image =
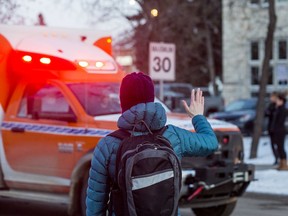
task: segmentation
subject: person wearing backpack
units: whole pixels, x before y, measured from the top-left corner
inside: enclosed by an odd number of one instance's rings
[[[191,91],[191,101],[189,107],[184,100],[183,105],[188,115],[192,119],[192,123],[195,129],[195,133],[172,125],[166,125],[166,112],[162,105],[154,102],[154,86],[150,77],[140,72],[138,73],[134,72],[125,76],[122,81],[120,89],[120,101],[122,110],[122,114],[117,123],[119,130],[101,139],[95,148],[92,160],[89,175],[86,202],[86,216],[104,216],[109,209],[109,215],[113,215],[134,216],[139,215],[143,216],[147,215],[152,216],[156,215],[171,216],[180,215],[177,206],[181,184],[181,167],[179,167],[179,162],[183,156],[206,156],[213,153],[218,147],[218,141],[209,123],[203,115],[204,109],[204,98],[200,89]],[[151,196],[156,196],[152,199],[151,200]]]

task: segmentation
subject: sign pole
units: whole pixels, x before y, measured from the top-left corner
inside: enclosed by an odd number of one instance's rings
[[[164,101],[164,82],[162,78],[160,81],[159,79],[159,99],[162,101]]]

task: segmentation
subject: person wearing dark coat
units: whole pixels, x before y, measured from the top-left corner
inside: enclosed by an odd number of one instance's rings
[[[265,116],[269,117],[268,118],[268,132],[269,134],[272,151],[275,159],[275,161],[273,165],[277,165],[278,163],[279,156],[278,153],[277,145],[275,141],[274,142],[275,135],[274,137],[273,129],[271,128],[275,112],[276,108],[277,93],[275,92],[273,92],[270,96],[270,103],[268,107],[265,111]]]
[[[287,156],[285,150],[285,139],[286,133],[285,122],[287,111],[285,106],[286,100],[285,95],[281,93],[278,93],[277,96],[275,103],[276,104],[270,128],[271,132],[273,135],[273,139],[274,143],[276,143],[280,160],[280,164],[279,165],[278,170],[288,170],[287,161]]]

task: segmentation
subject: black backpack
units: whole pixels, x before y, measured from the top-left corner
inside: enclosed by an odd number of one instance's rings
[[[118,149],[116,160],[116,168],[115,172],[116,180],[112,187],[112,191],[110,196],[109,215],[112,215],[112,208],[117,216],[176,216],[178,209],[178,202],[181,186],[181,165],[169,141],[165,138],[162,135],[166,128],[165,127],[157,131],[151,131],[143,120],[143,124],[147,127],[149,134],[145,135],[134,136],[127,131],[119,129],[109,135],[122,140]]]

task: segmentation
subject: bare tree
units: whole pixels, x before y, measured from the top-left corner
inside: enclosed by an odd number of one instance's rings
[[[114,0],[109,3],[105,3],[100,0],[91,1],[81,0],[85,2],[85,8],[91,10],[91,14],[95,13],[95,9],[104,11],[104,15],[101,19],[109,19],[114,16],[121,16],[126,18],[130,22],[133,29],[131,40],[135,51],[136,61],[135,61],[137,68],[143,71],[148,71],[148,45],[150,41],[154,41],[171,43],[175,43],[177,47],[176,52],[176,65],[177,71],[176,76],[176,80],[182,82],[189,82],[195,85],[207,85],[209,81],[215,85],[215,75],[221,76],[222,67],[221,54],[221,0],[163,0],[159,1],[151,0],[135,0],[135,4],[139,6],[133,11],[132,15],[128,12],[127,2]],[[158,16],[151,16],[151,9],[158,9]],[[118,12],[116,13],[110,12],[113,10]],[[96,21],[101,21],[99,17]]]
[[[273,48],[274,34],[276,28],[277,18],[275,8],[275,0],[269,0],[269,21],[267,33],[265,43],[265,52],[264,59],[262,65],[262,74],[260,82],[260,87],[258,100],[257,105],[257,110],[256,119],[254,123],[254,129],[252,142],[250,154],[250,158],[256,158],[257,156],[257,152],[259,140],[262,133],[262,124],[264,116],[265,108],[265,100],[264,102],[266,92],[266,88],[268,79],[269,71],[270,55]]]
[[[24,25],[29,18],[25,17],[25,15],[21,15],[18,10],[21,8],[25,7],[28,8],[28,7],[25,3],[33,2],[36,0],[27,0],[24,2],[25,1],[9,0],[0,0],[0,23],[3,24],[11,24]]]
[[[205,0],[202,4],[202,8],[205,7],[205,9],[202,9],[203,11],[204,32],[207,54],[207,67],[209,72],[210,80],[211,83],[213,88],[213,93],[217,95],[218,93],[215,81],[215,73],[216,75],[215,66],[215,57],[214,53],[215,47],[212,42],[213,38],[212,39],[213,35],[210,31],[214,29],[211,19],[209,19],[209,11],[211,14],[211,10],[220,12],[221,14],[221,4],[219,0],[218,4],[214,5],[208,9],[207,5],[212,5],[210,1],[211,0]],[[221,25],[217,26],[219,32],[220,26]],[[218,18],[222,16],[220,14],[220,16]],[[215,0],[214,3],[216,2]]]
[[[16,10],[17,6],[15,2],[7,0],[0,0],[0,23],[6,23],[10,20],[11,20],[13,12]]]

